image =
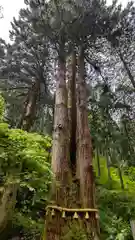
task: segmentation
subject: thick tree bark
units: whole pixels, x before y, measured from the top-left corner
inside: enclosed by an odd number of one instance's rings
[[[68,175],[70,174],[69,167],[69,132],[68,119],[67,96],[67,92],[65,74],[66,70],[65,65],[65,59],[61,56],[59,56],[58,62],[57,79],[56,94],[55,101],[55,105],[54,128],[53,138],[52,159],[52,169],[54,176],[54,180],[52,190],[52,200],[56,203],[54,204],[59,205],[63,207],[68,207],[68,196],[67,196],[69,180],[70,176]],[[60,240],[64,223],[64,221],[60,215],[60,213],[56,213],[56,214],[52,220],[51,215],[47,216],[46,223],[47,228],[46,235],[46,239],[48,240],[52,240],[56,239]],[[64,48],[63,45],[60,52],[64,54]]]
[[[69,172],[68,157],[69,150],[68,125],[68,120],[67,99],[67,93],[65,77],[65,70],[66,72],[65,65],[65,61],[59,57],[58,69],[57,78],[56,97],[55,102],[55,108],[54,129],[53,138],[52,159],[52,169],[55,176],[56,181],[58,180],[62,185],[67,180],[65,177],[65,172],[66,174]],[[58,199],[57,197],[56,201],[60,201],[59,197]]]
[[[84,51],[81,47],[80,52],[80,54],[78,60],[78,65],[79,69],[77,87],[77,129],[77,137],[78,135],[77,148],[78,153],[77,168],[78,169],[77,173],[79,177],[80,181],[80,188],[82,207],[85,208],[95,208],[95,189],[94,178],[92,162],[92,146],[91,139],[88,122],[88,116],[86,100],[86,92],[85,73],[84,52]],[[88,228],[93,228],[89,231],[95,232],[94,233],[93,239],[98,239],[99,232],[98,225],[98,219],[97,221],[96,216],[95,214],[90,217],[90,223],[91,227]]]
[[[135,88],[135,80],[132,74],[126,61],[125,61],[123,56],[121,52],[119,52],[119,56],[125,68],[129,78],[131,82],[133,87]]]
[[[77,113],[77,120],[78,134],[78,138],[79,164],[79,171],[80,185],[81,191],[83,198],[83,203],[84,207],[94,207],[94,191],[93,193],[94,187],[93,175],[92,158],[92,153],[91,138],[89,130],[88,121],[88,115],[86,105],[86,95],[85,74],[85,68],[83,51],[81,48],[81,52],[78,60],[79,70],[77,93],[78,94],[77,98],[77,108],[78,106]]]
[[[73,177],[76,173],[76,134],[77,118],[76,101],[76,53],[74,52],[73,51],[70,59],[69,57],[67,68],[67,72],[68,90],[68,111],[69,125],[69,129],[70,147],[70,167],[72,171]]]
[[[32,88],[29,90],[26,101],[25,102],[24,108],[21,120],[18,127],[24,129],[22,130],[30,131],[30,129],[32,126],[33,125],[36,113],[36,109],[37,101],[39,95],[40,89],[40,82],[41,81],[37,80],[32,84]]]
[[[72,189],[69,162],[69,128],[71,133],[71,138],[75,138],[74,130],[72,125],[72,121],[76,123],[73,113],[70,108],[68,112],[67,101],[68,99],[67,92],[65,74],[65,59],[59,55],[57,78],[57,83],[56,92],[55,107],[54,130],[53,138],[52,161],[52,170],[54,174],[54,180],[52,190],[52,196],[53,204],[58,206],[65,207],[73,207],[73,196],[71,200],[68,197],[69,192],[67,191]],[[91,137],[90,135],[88,123],[88,116],[86,106],[86,87],[84,77],[84,56],[82,50],[79,59],[79,73],[77,93],[77,134],[78,138],[77,147],[78,157],[76,163],[77,170],[77,174],[79,181],[81,205],[80,207],[85,208],[95,208],[95,188],[93,172],[92,161]],[[64,226],[69,224],[69,221],[71,221],[71,216],[69,216],[64,220],[59,212],[55,206],[55,211],[51,212],[50,210],[46,218],[46,236],[45,236],[47,240],[60,240],[62,235],[62,231]],[[96,218],[96,212],[91,212],[89,220],[85,220],[85,214],[82,222],[83,227],[86,227],[86,232],[91,235],[92,233],[94,240],[99,239],[99,232],[98,221]],[[69,97],[71,105],[74,104],[74,109],[76,109],[76,105],[74,101],[75,85],[75,77],[73,71],[75,69],[75,65],[72,65],[72,85],[70,81],[69,88]],[[64,48],[62,48],[60,52],[64,53]],[[72,144],[70,149],[74,150]],[[54,213],[52,218],[51,213]],[[72,158],[72,154],[70,157]],[[70,77],[71,80],[71,74]]]

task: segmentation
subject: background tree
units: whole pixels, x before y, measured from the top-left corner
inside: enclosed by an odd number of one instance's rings
[[[128,219],[131,218],[134,207],[134,200],[133,196],[134,186],[134,97],[134,7],[131,3],[123,10],[116,0],[110,7],[103,1],[54,1],[46,2],[42,1],[26,0],[26,9],[22,9],[20,12],[19,20],[14,19],[12,25],[12,30],[10,34],[13,41],[9,45],[1,39],[0,46],[0,87],[3,95],[6,101],[5,119],[13,128],[21,126],[27,130],[36,131],[42,134],[48,133],[52,134],[54,106],[54,94],[56,90],[55,100],[57,104],[60,97],[59,93],[66,92],[67,80],[70,82],[69,90],[72,85],[70,99],[72,96],[72,105],[75,113],[76,103],[74,102],[76,81],[81,84],[76,93],[78,100],[78,110],[85,115],[85,124],[83,124],[83,119],[80,115],[79,121],[74,120],[69,134],[68,128],[65,131],[68,136],[60,135],[58,140],[66,138],[64,148],[67,152],[69,141],[71,142],[70,153],[70,164],[74,170],[77,164],[81,173],[81,191],[86,195],[84,191],[84,181],[86,178],[83,171],[85,167],[81,157],[78,165],[78,142],[75,142],[76,122],[79,123],[80,149],[81,154],[86,153],[82,140],[90,146],[90,141],[92,142],[92,151],[90,150],[89,158],[92,162],[91,152],[93,151],[93,160],[95,176],[98,170],[98,178],[96,178],[96,189],[98,192],[98,205],[100,210],[101,222],[101,231],[103,235],[103,239],[120,238],[121,236],[130,239],[131,235],[129,229]],[[81,83],[78,81],[80,74],[79,62],[67,66],[67,79],[65,77],[66,72],[65,68],[67,59],[75,52],[78,60],[80,45],[85,48],[84,60],[85,66],[85,71],[83,66],[81,77]],[[25,205],[24,201],[29,198],[29,194],[23,197],[23,188],[17,200],[17,204],[16,209],[20,211],[26,206],[30,211],[30,215],[37,219],[35,207],[31,210],[31,200]],[[74,236],[79,232],[83,239],[87,238],[84,232],[75,230],[77,226],[70,229],[67,239]],[[55,128],[57,132],[62,133],[64,128],[58,127],[60,114],[56,113],[55,124]],[[72,109],[67,109],[67,96],[62,95],[65,102],[66,102],[64,127],[68,125],[68,118],[67,111]],[[74,181],[71,192],[75,191],[74,196],[78,195],[76,183]],[[92,139],[90,139],[88,128],[87,113],[88,108],[89,124]],[[20,207],[18,199],[24,199]],[[34,148],[36,143],[32,145],[33,139],[30,143]],[[9,157],[11,153],[9,150],[8,159],[12,162]],[[90,161],[85,161],[85,164],[89,165]],[[60,151],[56,153],[63,156]],[[73,120],[74,113],[72,114],[71,120]],[[14,159],[16,159],[14,151],[13,153]],[[6,128],[3,133],[7,134]],[[37,155],[40,154],[36,148]],[[81,202],[83,202],[83,197],[81,196]],[[12,171],[12,176],[16,175]],[[46,188],[45,183],[42,188]],[[96,198],[95,193],[92,198]],[[59,150],[61,145],[59,141]],[[92,174],[86,174],[90,177]],[[41,201],[39,207],[41,210]],[[85,152],[81,152],[82,148]],[[83,131],[85,125],[85,131]]]

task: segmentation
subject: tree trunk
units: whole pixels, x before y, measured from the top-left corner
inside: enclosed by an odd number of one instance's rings
[[[1,193],[0,204],[0,234],[6,231],[7,226],[10,220],[12,220],[12,217],[14,210],[16,202],[16,198],[17,190],[18,185],[13,183],[8,183],[8,184],[4,186],[1,190],[0,195]]]
[[[67,100],[67,93],[65,77],[65,62],[63,59],[59,58],[59,62],[57,78],[56,97],[55,102],[55,108],[54,129],[53,138],[52,159],[52,169],[55,176],[55,180],[60,182],[60,184],[64,184],[67,180],[65,177],[65,173],[67,174],[69,171],[68,159],[69,159],[68,155],[69,151],[68,127],[68,121]],[[61,201],[60,196],[57,196],[56,202],[60,203]]]
[[[73,177],[76,173],[76,134],[77,118],[76,101],[76,54],[74,51],[71,56],[71,58],[69,58],[67,69],[68,90],[68,113],[69,123],[69,127],[70,149],[70,167],[72,171]]]
[[[55,204],[63,207],[67,207],[68,203],[67,190],[69,182],[69,133],[68,120],[67,97],[67,92],[65,74],[66,70],[65,65],[65,60],[63,57],[59,56],[58,62],[57,81],[56,91],[55,106],[54,129],[53,137],[52,160],[52,169],[54,176],[54,180],[52,190],[52,199],[55,203]],[[52,219],[50,215],[48,217],[47,215],[46,224],[47,225],[46,238],[48,240],[52,240],[56,239],[60,240],[64,223],[64,221],[61,217],[59,211]],[[60,52],[63,53],[64,51],[63,46]]]
[[[108,153],[106,153],[106,162],[108,174],[108,181],[111,182],[112,178],[111,177],[110,164],[110,157]]]
[[[133,76],[130,70],[126,61],[125,61],[123,56],[121,52],[119,52],[119,56],[125,68],[129,78],[131,82],[133,87],[135,88],[135,81]]]
[[[82,207],[85,208],[95,208],[95,189],[94,178],[92,162],[92,148],[91,139],[88,122],[88,116],[86,98],[86,92],[85,73],[84,52],[84,51],[81,47],[80,52],[80,54],[78,58],[78,65],[79,69],[77,85],[77,131],[78,140],[77,143],[78,152],[77,167],[77,173],[79,177],[80,181],[80,188]],[[91,228],[89,225],[89,230],[95,233],[93,239],[97,239],[99,234],[98,223],[97,219],[96,218],[96,214],[92,214],[94,215],[91,215],[90,220]]]
[[[2,194],[1,195],[0,214],[0,232],[5,231],[7,231],[6,230],[9,220],[13,220],[11,219],[14,212],[16,201],[17,192],[19,187],[18,184],[14,183],[13,184],[7,183],[7,185],[3,187],[4,190]],[[39,81],[36,81],[33,85],[31,90],[29,92],[26,103],[24,109],[24,111],[19,127],[25,130],[29,131],[34,121],[34,119],[36,112],[36,103],[39,93],[40,88],[40,84]],[[19,170],[18,168],[18,173],[21,172],[21,165]]]
[[[135,220],[131,219],[130,222],[131,228],[133,239],[134,240],[135,240]]]
[[[32,88],[29,90],[26,101],[25,102],[24,110],[22,116],[21,120],[18,127],[22,128],[23,130],[30,131],[30,129],[32,126],[33,125],[36,113],[36,108],[37,100],[39,95],[40,89],[40,82],[41,81],[37,80],[32,84]]]
[[[73,198],[69,199],[69,194],[72,189],[72,184],[69,165],[69,130],[70,128],[71,139],[71,143],[75,137],[73,126],[76,128],[75,124],[76,122],[73,111],[67,107],[67,92],[65,76],[65,59],[60,56],[58,64],[57,79],[55,106],[54,131],[53,138],[52,161],[52,170],[54,174],[54,181],[52,187],[52,198],[54,206],[48,207],[52,209],[48,214],[46,218],[46,236],[43,237],[48,240],[60,240],[63,234],[63,228],[66,224],[68,227],[72,217],[74,223],[74,217],[76,218],[77,213],[80,209],[76,210],[72,209],[67,209],[73,207]],[[79,73],[77,93],[77,138],[78,136],[77,149],[78,157],[76,163],[76,173],[79,179],[79,181],[81,205],[80,207],[85,211],[85,207],[94,210],[90,212],[89,219],[85,220],[85,214],[89,214],[85,212],[83,217],[82,224],[85,228],[88,235],[88,240],[91,235],[94,240],[99,239],[99,228],[96,211],[94,211],[95,205],[95,188],[93,172],[92,161],[91,136],[90,137],[88,122],[88,116],[86,106],[86,87],[84,79],[84,57],[82,50],[79,59],[79,65],[80,69]],[[73,83],[69,82],[69,99],[72,107],[76,111],[75,96],[75,75],[73,71],[75,71],[75,61],[73,61],[72,70],[70,76],[70,80],[72,74],[72,82]],[[58,206],[66,208],[66,214],[71,213],[64,219],[62,218],[61,213],[58,209]],[[73,145],[71,145],[72,152],[74,150]],[[64,53],[64,48],[59,52]],[[70,156],[72,160],[72,155],[70,155]],[[77,196],[76,192],[74,196]]]
[[[118,172],[120,180],[120,182],[122,190],[124,190],[124,183],[121,169],[118,165]]]
[[[96,150],[97,163],[98,177],[102,176],[101,175],[100,161],[100,152],[98,147]]]

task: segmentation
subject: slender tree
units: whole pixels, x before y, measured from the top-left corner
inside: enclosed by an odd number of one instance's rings
[[[36,114],[37,110],[36,112],[37,101],[39,97],[40,89],[40,84],[39,80],[35,80],[37,81],[33,82],[32,88],[29,90],[24,106],[24,111],[22,115],[22,117],[20,123],[18,127],[23,129],[27,131],[30,131],[31,127],[33,126]]]

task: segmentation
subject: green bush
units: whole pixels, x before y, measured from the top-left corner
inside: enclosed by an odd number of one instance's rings
[[[88,240],[88,239],[85,232],[77,222],[75,222],[69,225],[69,226],[64,228],[63,233],[64,231],[64,237],[63,235],[62,240],[70,240],[68,239],[77,240]]]
[[[44,137],[35,133],[28,133],[22,130],[18,129],[10,129],[7,124],[2,122],[2,117],[0,117],[0,185],[3,186],[6,184],[13,182],[15,184],[19,184],[15,213],[12,221],[12,225],[11,234],[18,234],[21,232],[26,233],[33,234],[33,232],[41,235],[43,230],[44,224],[44,208],[47,203],[48,199],[48,195],[52,176],[50,158],[51,140],[49,136]],[[0,97],[0,115],[3,115],[4,103]],[[35,239],[32,236],[31,239]]]

